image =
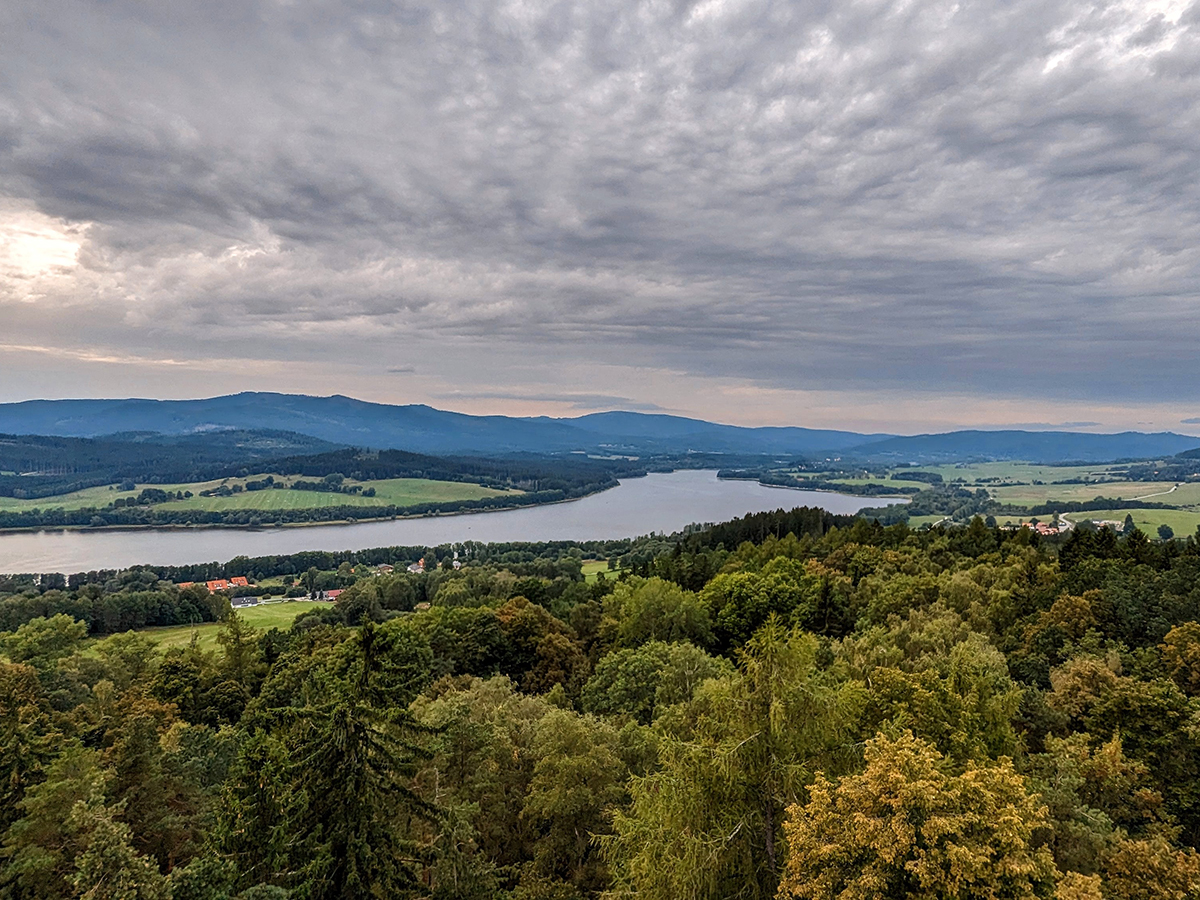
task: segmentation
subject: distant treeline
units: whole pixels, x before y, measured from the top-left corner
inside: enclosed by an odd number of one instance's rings
[[[323,478],[332,473],[342,473],[348,478],[361,481],[408,478],[475,483],[493,487],[512,487],[531,492],[574,491],[584,486],[587,494],[601,486],[615,486],[617,477],[634,477],[646,474],[646,464],[625,460],[595,460],[582,456],[489,458],[461,457],[435,457],[398,450],[367,452],[350,448],[313,455],[281,458],[273,462],[273,468],[280,474]]]
[[[174,586],[136,580],[142,573],[134,571],[134,578],[118,582],[114,590],[92,585],[73,591],[58,587],[37,591],[29,590],[0,597],[0,631],[11,631],[36,618],[65,614],[86,623],[91,634],[109,634],[150,627],[172,626],[218,621],[229,604],[227,597],[209,594],[202,586],[179,591]],[[21,587],[20,582],[9,582],[7,587]]]
[[[194,436],[124,435],[95,439],[26,435],[0,435],[0,496],[37,499],[127,480],[143,483],[184,483],[252,473],[246,466],[257,467],[263,460],[328,449],[328,442],[289,432],[257,431],[216,431]]]
[[[733,549],[745,542],[759,543],[770,537],[781,538],[787,535],[820,537],[835,527],[844,528],[854,523],[855,516],[835,515],[818,507],[798,507],[790,510],[781,509],[753,514],[691,532],[681,539],[681,547],[693,552],[703,549],[714,549],[718,547]]]
[[[121,481],[143,484],[185,483],[247,476],[262,472],[320,478],[336,473],[355,480],[418,478],[515,488],[534,494],[562,493],[561,499],[580,496],[615,485],[617,477],[635,477],[647,473],[646,464],[627,460],[595,460],[585,457],[441,458],[397,450],[367,451],[350,448],[330,450],[327,442],[283,432],[217,432],[175,437],[152,435],[135,440],[63,438],[38,436],[0,436],[0,495],[24,499],[39,499]],[[270,487],[262,482],[253,482],[259,488]],[[144,524],[124,520],[116,524]],[[310,521],[303,518],[284,521]]]
[[[904,470],[893,473],[890,477],[895,480],[923,482],[931,484],[939,484],[943,483],[943,476],[938,473],[923,471],[915,471]]]
[[[370,506],[340,505],[316,508],[261,510],[250,509],[217,511],[164,509],[155,507],[89,508],[75,510],[53,509],[20,511],[0,511],[0,528],[127,527],[140,526],[153,527],[207,526],[253,527],[310,523],[329,523],[477,510],[492,510],[557,502],[579,498],[617,485],[616,478],[607,478],[591,483],[582,483],[565,490],[549,490],[477,499],[422,503],[402,507],[394,505]]]
[[[97,570],[75,573],[24,573],[0,578],[0,595],[20,590],[57,588],[75,590],[88,585],[110,585],[116,579],[131,577],[127,573],[138,573],[135,579],[141,583],[204,581],[244,576],[254,579],[301,574],[313,567],[321,571],[336,569],[342,564],[403,566],[422,559],[431,567],[458,554],[462,560],[483,564],[501,564],[507,567],[553,563],[570,556],[608,559],[629,553],[632,547],[653,539],[641,538],[636,541],[625,539],[581,541],[511,542],[485,543],[472,541],[434,546],[418,545],[399,545],[350,551],[304,551],[300,553],[254,557],[239,556],[227,561],[174,566],[144,565],[118,570]]]
[[[916,493],[921,489],[909,486],[904,487],[878,483],[852,484],[812,477],[800,476],[766,470],[744,469],[721,469],[718,473],[719,478],[734,480],[752,480],[764,485],[809,490],[828,491],[857,496],[892,496]]]
[[[1144,509],[1171,509],[1176,508],[1169,504],[1132,500],[1126,500],[1098,497],[1089,501],[1054,501],[1027,507],[1001,507],[1006,515],[1029,515],[1034,516],[1107,510]]]

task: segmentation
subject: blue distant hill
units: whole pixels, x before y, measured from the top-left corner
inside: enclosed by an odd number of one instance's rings
[[[855,448],[855,453],[874,460],[901,462],[961,461],[968,459],[1023,460],[1037,462],[1103,462],[1121,459],[1141,459],[1171,456],[1200,445],[1200,438],[1168,432],[1151,433],[1131,432],[1100,434],[1069,432],[989,431],[969,430],[948,433],[895,437],[868,443]]]
[[[906,437],[798,427],[747,428],[676,416],[630,412],[603,412],[572,418],[476,416],[440,410],[424,405],[392,405],[366,402],[339,395],[328,397],[252,392],[197,400],[40,400],[0,405],[0,433],[87,437],[129,433],[194,434],[232,430],[271,430],[301,434],[338,445],[397,449],[426,454],[598,453],[642,455],[749,454],[821,458],[832,455],[869,462],[925,462],[976,459],[1016,459],[1043,462],[1074,460],[1091,462],[1168,456],[1200,447],[1200,438],[1170,433],[1089,434],[1068,432],[964,431]]]
[[[245,393],[200,400],[46,400],[0,405],[0,432],[85,437],[132,432],[183,434],[228,429],[269,429],[300,433],[337,444],[399,449],[434,454],[556,453],[582,451],[671,454],[692,452],[805,454],[839,450],[870,438],[856,433],[798,428],[741,428],[679,417],[628,413],[603,413],[571,419],[474,416],[440,410],[424,405],[390,405],[366,402],[342,396],[322,397],[268,393]]]

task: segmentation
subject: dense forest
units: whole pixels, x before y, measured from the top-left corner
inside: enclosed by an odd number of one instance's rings
[[[66,578],[10,579],[0,609],[22,611],[0,636],[0,896],[16,898],[286,898],[417,897],[546,900],[680,898],[1186,900],[1200,895],[1200,542],[1077,530],[1053,546],[1029,531],[970,527],[920,531],[800,510],[751,517],[679,536],[591,548],[621,570],[589,583],[580,573],[581,546],[513,546],[469,556],[462,569],[366,576],[351,559],[275,559],[274,566],[333,561],[352,580],[335,605],[300,616],[289,631],[254,632],[220,597],[174,586],[152,567]],[[154,593],[221,622],[216,653],[191,645],[160,651],[147,636],[96,623],[95,604]]]
[[[308,454],[320,455],[334,446],[324,441],[291,432],[221,430],[189,435],[125,434],[93,439],[29,435],[0,435],[0,495],[24,499],[37,499],[127,480],[139,483],[184,483],[251,473],[266,460]]]

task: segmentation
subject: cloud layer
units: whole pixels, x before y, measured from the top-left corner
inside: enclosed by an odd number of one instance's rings
[[[381,380],[386,399],[558,403],[562,409],[662,406],[721,417],[710,386],[762,392],[761,418],[804,423],[804,391],[962,397],[964,421],[978,403],[1026,401],[1013,418],[1117,423],[1096,408],[1180,403],[1173,424],[1200,399],[1194,364],[1200,332],[1200,6],[1171,2],[756,2],[676,0],[425,4],[374,0],[169,4],[17,0],[0,13],[0,31],[14,37],[0,60],[0,367],[18,366],[17,348],[61,359],[58,380],[27,374],[16,392],[102,393],[144,377],[147,390],[202,394],[239,370],[248,387],[289,388],[298,364],[330,393]],[[899,404],[892,427],[929,420]]]

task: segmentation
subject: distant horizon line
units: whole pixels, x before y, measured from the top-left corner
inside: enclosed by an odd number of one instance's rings
[[[669,418],[739,429],[798,429],[821,432],[837,432],[867,437],[917,437],[976,432],[993,433],[1005,432],[1039,434],[1051,433],[1108,436],[1131,434],[1150,435],[1169,434],[1200,439],[1200,434],[1187,430],[1169,430],[1145,431],[1134,428],[1115,430],[1082,430],[1088,428],[1105,428],[1101,423],[1065,423],[1059,426],[1051,423],[958,426],[944,431],[910,431],[899,429],[892,431],[860,431],[852,428],[788,424],[739,425],[672,412],[639,410],[617,407],[596,409],[574,415],[514,415],[506,413],[470,413],[422,402],[402,403],[365,400],[342,393],[313,394],[267,390],[244,390],[231,393],[189,397],[32,397],[21,400],[0,401],[0,407],[37,403],[137,402],[160,403],[203,402],[249,396],[265,396],[299,398],[319,400],[344,400],[365,405],[396,408],[422,408],[473,418],[504,418],[516,420],[544,420],[568,422],[603,414],[618,413],[649,418]],[[1199,425],[1184,420],[1181,425]]]

